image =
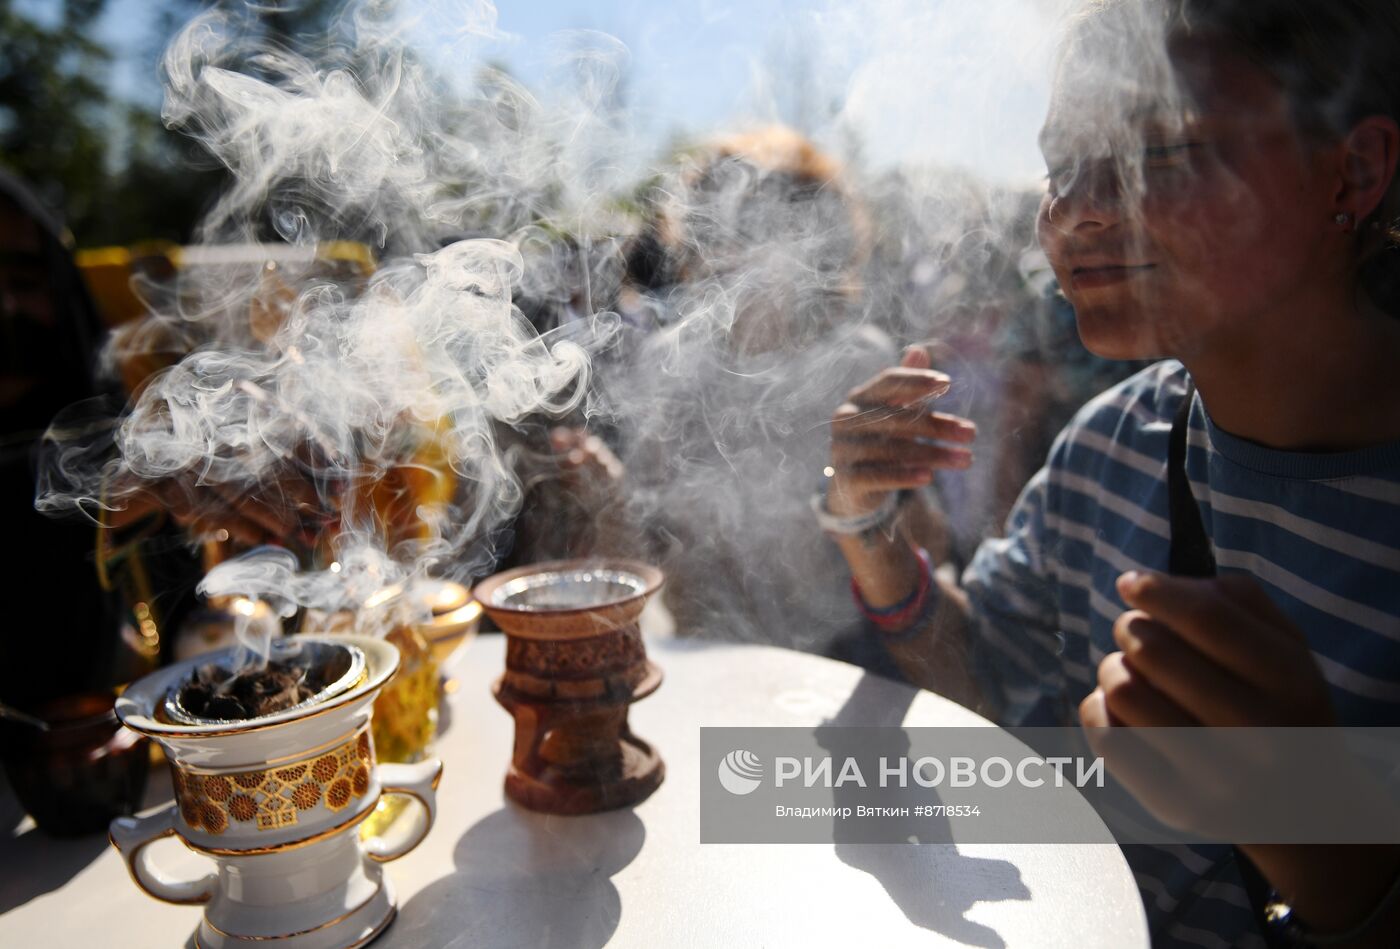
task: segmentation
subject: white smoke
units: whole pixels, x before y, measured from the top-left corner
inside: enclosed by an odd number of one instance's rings
[[[588,390],[589,358],[576,342],[541,338],[512,303],[524,264],[517,244],[499,239],[452,240],[452,235],[488,232],[509,238],[517,222],[538,222],[554,176],[546,173],[550,116],[506,80],[486,72],[472,96],[447,97],[449,87],[401,44],[411,24],[380,3],[350,5],[337,20],[317,60],[265,40],[256,11],[204,13],[181,31],[165,53],[165,120],[194,136],[230,172],[231,182],[200,227],[204,256],[191,253],[174,292],[146,286],[153,317],[116,338],[109,358],[120,365],[161,346],[184,354],[145,382],[115,429],[115,451],[97,464],[91,443],[54,430],[54,462],[39,506],[119,509],[154,487],[194,505],[258,504],[296,525],[314,549],[300,561],[285,550],[264,547],[213,569],[200,588],[207,595],[238,595],[268,601],[283,618],[302,606],[327,611],[357,607],[375,592],[428,573],[469,581],[491,562],[494,533],[520,507],[520,485],[497,442],[497,430],[536,414],[557,416],[581,404]],[[386,258],[368,279],[328,270],[321,251],[341,240],[363,241]],[[495,10],[483,2],[465,8],[465,35],[489,35]],[[240,623],[244,643],[265,655],[267,630]],[[384,505],[410,506],[397,514],[414,528],[396,532]],[[420,494],[435,500],[412,511]]]
[[[581,29],[557,35],[548,46],[556,65],[548,88],[532,91],[490,62],[503,37],[490,2],[420,5],[365,0],[347,5],[324,36],[295,47],[269,40],[257,9],[212,9],[182,29],[164,56],[165,121],[191,135],[229,171],[231,185],[214,203],[175,286],[139,285],[153,316],[119,334],[107,355],[113,366],[164,354],[172,363],[141,386],[106,452],[72,428],[59,427],[40,507],[119,510],[157,487],[212,509],[254,501],[288,522],[303,558],[265,547],[213,570],[203,592],[263,598],[279,612],[353,609],[424,574],[470,581],[492,564],[501,531],[521,511],[525,492],[506,430],[571,413],[621,437],[629,529],[610,552],[654,556],[685,546],[694,565],[727,560],[702,602],[716,614],[732,575],[777,577],[747,616],[754,639],[814,580],[839,593],[842,584],[805,507],[827,453],[825,423],[848,388],[895,358],[899,344],[942,333],[972,314],[1030,303],[1014,272],[1031,241],[1023,216],[1035,188],[1013,187],[1036,162],[1034,140],[1048,85],[1059,0],[916,4],[895,0],[820,5],[795,16],[805,68],[795,79],[760,69],[748,107],[726,131],[787,118],[783,101],[802,102],[800,130],[844,162],[796,183],[765,158],[736,150],[719,162],[704,129],[680,152],[655,157],[636,134],[630,51],[613,37]],[[361,242],[378,258],[372,274],[348,259],[340,242]],[[542,336],[515,305],[525,299],[553,313]],[[802,95],[779,95],[778,85],[813,78]],[[646,276],[637,269],[646,241],[655,244]]]

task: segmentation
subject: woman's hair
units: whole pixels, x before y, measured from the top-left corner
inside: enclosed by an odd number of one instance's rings
[[[1266,72],[1284,89],[1305,136],[1329,141],[1346,134],[1362,117],[1386,115],[1400,122],[1400,0],[1088,0],[1084,14],[1089,19],[1113,12],[1147,16],[1147,22],[1162,25],[1165,39],[1186,36],[1218,39]],[[1400,312],[1400,186],[1400,174],[1375,212],[1357,227],[1361,237],[1361,284],[1375,302],[1394,314]]]
[[[832,260],[820,262],[852,275],[869,253],[869,226],[863,209],[845,187],[840,164],[792,129],[775,126],[718,139],[684,156],[678,175],[649,199],[645,227],[628,254],[627,273],[633,284],[653,289],[698,278],[719,254],[743,251],[774,237],[765,231],[795,217],[806,230],[822,230],[829,238],[822,250]]]

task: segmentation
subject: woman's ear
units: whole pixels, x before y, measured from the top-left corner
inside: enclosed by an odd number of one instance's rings
[[[1363,221],[1379,208],[1390,187],[1396,172],[1397,157],[1400,153],[1400,126],[1390,116],[1372,115],[1359,121],[1344,140],[1344,165],[1337,197],[1337,211],[1354,215],[1354,220]]]

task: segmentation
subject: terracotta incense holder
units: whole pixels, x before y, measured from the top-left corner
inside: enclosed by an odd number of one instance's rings
[[[655,749],[632,733],[628,724],[628,705],[653,693],[662,680],[661,670],[647,659],[637,620],[646,602],[664,581],[661,570],[634,561],[572,561],[547,562],[500,573],[477,586],[474,596],[507,637],[506,671],[493,687],[494,696],[514,717],[516,731],[513,758],[504,783],[508,797],[531,810],[557,814],[585,814],[633,805],[647,798],[662,783],[665,768]]]

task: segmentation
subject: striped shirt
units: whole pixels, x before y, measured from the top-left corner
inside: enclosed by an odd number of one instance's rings
[[[1132,569],[1167,570],[1169,542],[1167,462],[1170,427],[1185,394],[1186,373],[1180,362],[1166,361],[1150,367],[1088,403],[1057,438],[1044,468],[1029,482],[1008,519],[1005,537],[984,541],[963,577],[974,617],[974,668],[984,692],[1007,725],[1076,724],[1078,703],[1094,689],[1098,662],[1116,649],[1112,624],[1126,608],[1114,587],[1117,576]],[[1272,451],[1216,428],[1197,395],[1191,410],[1186,469],[1220,572],[1250,574],[1307,636],[1343,725],[1400,725],[1400,450],[1400,442],[1335,455]],[[1157,947],[1263,947],[1229,846],[1134,847],[1124,848],[1140,888]]]

